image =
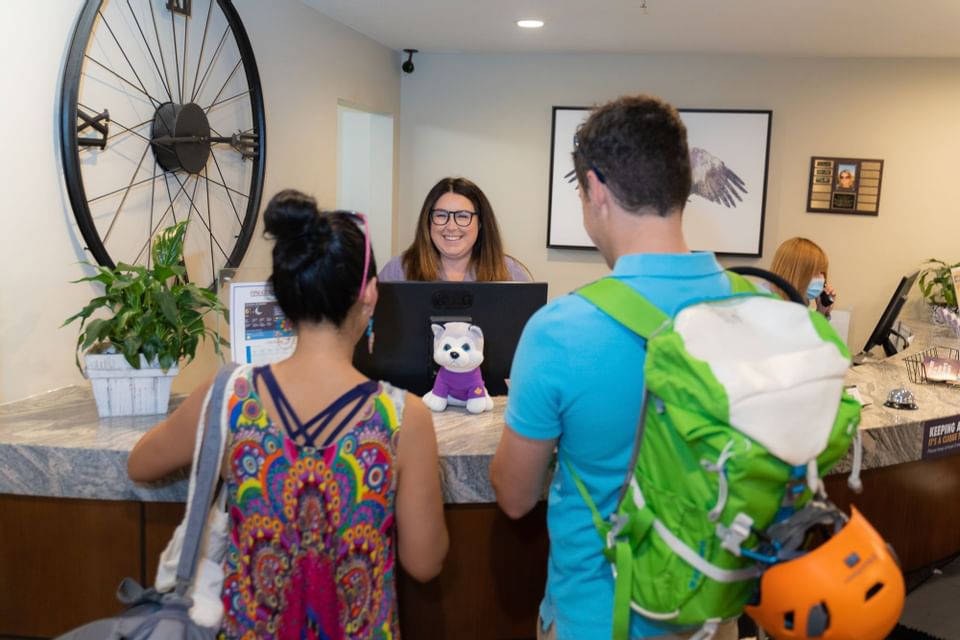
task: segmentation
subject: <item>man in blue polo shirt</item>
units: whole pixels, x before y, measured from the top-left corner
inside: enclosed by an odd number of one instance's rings
[[[604,518],[615,510],[621,487],[627,476],[641,411],[645,341],[578,296],[569,295],[554,300],[535,314],[526,325],[513,361],[505,428],[489,472],[500,506],[510,517],[521,518],[539,501],[555,447],[560,460],[572,463]],[[731,293],[729,281],[712,253],[690,253],[682,232],[682,212],[691,190],[691,172],[685,127],[674,108],[654,97],[623,97],[596,109],[577,132],[573,154],[586,229],[616,278],[622,279],[670,316],[691,300]],[[612,634],[614,580],[588,509],[564,465],[559,465],[549,488],[547,520],[550,542],[547,586],[540,610],[539,638],[563,640],[609,640]],[[631,621],[631,638],[687,638],[691,632],[633,614]],[[736,624],[724,624],[715,639],[737,639]]]

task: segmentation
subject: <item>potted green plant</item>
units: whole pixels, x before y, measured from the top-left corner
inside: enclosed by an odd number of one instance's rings
[[[933,307],[945,306],[956,311],[958,303],[957,294],[951,269],[960,268],[960,263],[950,264],[938,259],[929,259],[919,275],[918,283],[924,299]]]
[[[89,264],[97,273],[75,281],[100,283],[104,290],[102,295],[93,298],[81,311],[67,319],[63,326],[80,319],[76,358],[77,366],[91,380],[99,416],[162,414],[167,412],[172,379],[178,372],[178,363],[184,359],[188,362],[195,356],[200,340],[210,336],[219,355],[222,341],[217,331],[208,327],[203,319],[210,313],[226,316],[226,309],[213,292],[188,282],[182,252],[188,222],[183,220],[159,233],[153,241],[150,267],[120,263],[113,268]],[[92,317],[100,310],[106,311],[106,317]],[[85,366],[81,368],[79,356],[82,351]]]

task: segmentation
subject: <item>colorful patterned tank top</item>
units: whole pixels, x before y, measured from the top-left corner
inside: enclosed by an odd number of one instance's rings
[[[266,366],[238,375],[228,402],[231,439],[226,454],[230,536],[224,564],[223,598],[225,614],[221,638],[368,639],[399,638],[395,588],[395,451],[403,408],[404,391],[372,380],[353,389],[308,423],[302,426]],[[305,431],[318,421],[321,428],[346,406],[348,415],[336,428],[327,430],[329,444],[312,442]],[[255,382],[261,375],[284,425],[275,425],[265,412]],[[309,446],[300,446],[292,438],[305,436]]]

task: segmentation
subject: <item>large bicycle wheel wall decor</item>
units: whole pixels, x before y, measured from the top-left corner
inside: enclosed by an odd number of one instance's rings
[[[263,97],[253,52],[241,21],[230,0],[88,0],[81,11],[66,60],[61,87],[60,120],[61,151],[69,199],[87,248],[99,265],[112,266],[119,262],[149,266],[151,241],[158,231],[180,220],[189,220],[184,257],[191,282],[211,287],[222,268],[239,266],[255,227],[262,194],[265,158],[265,131]]]

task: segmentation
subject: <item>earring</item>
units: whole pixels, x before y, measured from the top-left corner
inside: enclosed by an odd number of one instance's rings
[[[369,355],[373,353],[375,336],[373,328],[374,326],[374,318],[371,316],[368,321],[367,330],[366,329],[368,351]]]

